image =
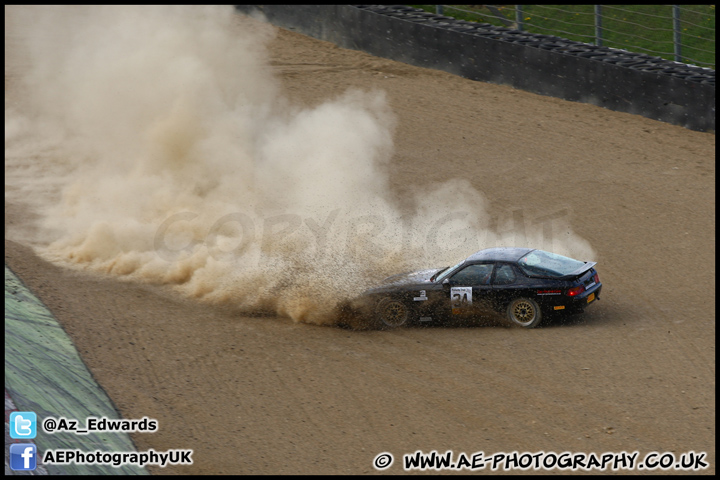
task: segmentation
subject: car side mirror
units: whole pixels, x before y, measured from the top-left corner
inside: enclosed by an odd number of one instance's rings
[[[450,283],[449,279],[445,278],[442,282],[443,289],[447,289],[446,290],[450,288]]]

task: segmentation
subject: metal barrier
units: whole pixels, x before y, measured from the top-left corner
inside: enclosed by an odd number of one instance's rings
[[[348,48],[423,67],[439,69],[471,79],[507,85],[535,93],[592,104],[613,110],[631,113],[697,130],[714,132],[715,118],[715,71],[710,69],[681,64],[657,57],[573,41],[549,35],[539,35],[509,28],[459,20],[405,6],[291,5],[273,5],[251,6],[235,6],[241,12],[261,11],[270,23]]]

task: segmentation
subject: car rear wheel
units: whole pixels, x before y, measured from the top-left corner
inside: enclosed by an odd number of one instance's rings
[[[376,313],[384,326],[391,328],[396,328],[401,326],[407,322],[409,315],[408,307],[400,301],[390,298],[385,298],[379,301],[376,308]]]
[[[507,316],[512,324],[525,328],[533,328],[539,325],[542,320],[542,313],[538,305],[534,300],[526,298],[519,298],[514,300],[508,305],[507,312]]]

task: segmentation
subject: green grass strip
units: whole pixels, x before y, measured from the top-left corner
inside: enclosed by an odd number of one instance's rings
[[[42,430],[41,421],[47,417],[77,419],[80,427],[85,427],[85,419],[90,416],[117,419],[121,417],[104,391],[95,381],[78,354],[71,340],[49,311],[22,283],[6,265],[5,270],[5,387],[20,411],[34,411],[38,419],[37,436],[34,440],[42,456],[47,450],[66,449],[76,449],[86,452],[130,452],[136,450],[129,434],[120,432],[77,434],[68,432],[48,434]],[[45,465],[49,474],[148,474],[145,468],[129,465],[118,467],[106,465],[51,465]]]

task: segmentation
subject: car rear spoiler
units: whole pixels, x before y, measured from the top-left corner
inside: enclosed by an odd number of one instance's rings
[[[584,273],[589,270],[597,264],[597,262],[586,262],[583,266],[572,272],[568,274],[563,276],[563,278],[566,278],[578,276]]]

